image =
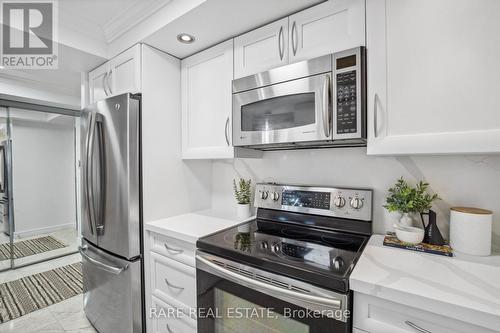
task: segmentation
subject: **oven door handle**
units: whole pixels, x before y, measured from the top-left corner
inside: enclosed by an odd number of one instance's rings
[[[243,282],[247,285],[250,285],[254,287],[261,288],[266,291],[279,293],[298,300],[301,300],[317,304],[324,305],[337,309],[341,309],[341,301],[339,300],[304,294],[287,289],[268,284],[245,276],[226,269],[196,254],[196,260],[197,260],[209,267],[216,272],[221,275],[236,282]]]

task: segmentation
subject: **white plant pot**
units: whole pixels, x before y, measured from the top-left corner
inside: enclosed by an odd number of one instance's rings
[[[237,204],[237,218],[240,220],[244,220],[250,217],[251,216],[250,205],[251,204]]]
[[[388,212],[387,210],[385,211],[384,222],[385,232],[393,232],[395,231],[394,226],[395,224],[399,224],[402,214],[399,212]]]
[[[413,225],[413,221],[414,221],[412,217],[409,213],[403,213],[400,219],[400,224],[403,226],[412,227]]]

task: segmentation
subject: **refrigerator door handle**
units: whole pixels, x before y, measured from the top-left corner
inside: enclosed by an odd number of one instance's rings
[[[87,129],[86,137],[85,142],[85,157],[83,174],[84,176],[84,182],[83,186],[84,192],[84,197],[87,208],[89,227],[91,234],[94,235],[94,230],[93,226],[91,208],[90,209],[91,203],[90,191],[89,184],[90,186],[89,179],[89,169],[90,171],[89,163],[91,163],[91,160],[89,160],[90,150],[90,142],[91,138],[93,113],[89,111],[89,125]]]
[[[87,186],[89,206],[89,212],[90,218],[91,228],[96,227],[96,213],[95,204],[94,189],[93,185],[94,181],[94,165],[93,161],[94,157],[94,146],[95,136],[96,118],[96,114],[92,113],[91,114],[89,129],[89,141],[87,155]]]
[[[97,129],[97,136],[99,151],[98,160],[99,170],[99,185],[97,189],[97,197],[99,201],[99,213],[95,223],[96,225],[96,230],[98,235],[102,235],[104,232],[104,218],[105,206],[106,176],[105,153],[104,144],[104,123],[103,125],[104,119],[101,114],[96,114],[95,119],[95,126]],[[92,192],[94,196],[94,191],[92,191]]]
[[[78,249],[83,258],[87,260],[95,265],[105,271],[113,274],[118,275],[122,272],[128,268],[128,264],[123,267],[117,267],[106,264],[99,261],[90,257],[90,256],[85,253],[85,250],[88,248],[84,246],[83,247],[79,247]]]

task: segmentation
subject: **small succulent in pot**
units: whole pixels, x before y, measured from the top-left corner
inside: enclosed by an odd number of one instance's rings
[[[239,219],[245,219],[251,216],[250,208],[251,196],[252,190],[251,192],[251,187],[252,183],[251,179],[245,180],[247,179],[240,178],[238,183],[233,178],[233,188],[236,200],[238,204],[237,207],[237,214]]]
[[[400,221],[402,224],[410,226],[413,220],[409,214],[426,212],[431,209],[433,201],[440,199],[438,194],[432,194],[428,193],[429,183],[421,181],[417,183],[415,187],[412,186],[402,177],[397,180],[396,184],[388,190],[389,194],[387,197],[385,207],[390,212],[399,212],[403,214]]]

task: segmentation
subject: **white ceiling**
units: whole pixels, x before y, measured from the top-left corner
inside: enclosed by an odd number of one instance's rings
[[[223,41],[303,9],[319,3],[326,0],[208,0],[143,40],[146,43],[178,57],[183,58]],[[192,44],[182,44],[175,39],[179,33],[188,33],[195,36],[196,41]]]
[[[106,60],[106,59],[63,45],[59,45],[59,57],[58,69],[17,70],[5,69],[0,69],[0,78],[10,79],[22,82],[31,86],[39,86],[45,89],[59,92],[73,96],[79,96],[81,88],[81,73],[97,66]]]
[[[10,70],[0,69],[0,78],[12,79],[75,96],[80,96],[81,72],[87,72],[106,61],[102,54],[114,55],[139,42],[144,42],[180,58],[190,55],[222,41],[325,0],[60,0],[59,8],[59,70]],[[182,32],[193,34],[196,38],[196,42],[190,45],[180,44],[175,37]]]

